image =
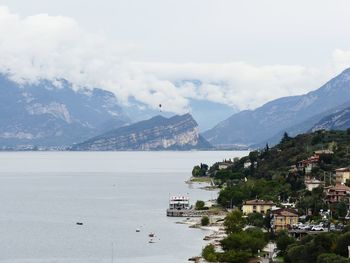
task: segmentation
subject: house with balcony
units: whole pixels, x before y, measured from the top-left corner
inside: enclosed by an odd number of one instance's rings
[[[344,184],[343,184],[341,175],[339,174],[337,175],[336,176],[336,182],[335,186],[333,186],[325,187],[326,201],[328,203],[336,203],[341,201],[349,197],[350,193],[350,187],[349,187]]]
[[[293,225],[298,223],[299,217],[298,213],[296,210],[288,208],[282,208],[271,211],[272,215],[271,225],[274,231],[277,232],[282,230],[286,230],[290,229]]]
[[[312,169],[316,167],[318,167],[319,163],[319,157],[318,155],[314,155],[305,160],[300,161],[297,165],[298,170],[303,171],[305,171],[305,174],[307,174],[311,173]]]

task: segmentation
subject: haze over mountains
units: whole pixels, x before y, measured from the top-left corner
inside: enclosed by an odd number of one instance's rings
[[[207,131],[203,135],[212,145],[231,146],[243,145],[252,147],[262,145],[268,142],[273,144],[277,142],[285,131],[289,132],[293,135],[308,131],[319,121],[324,117],[341,108],[343,104],[350,102],[350,69],[347,69],[318,89],[303,95],[280,98],[267,103],[260,107],[254,110],[245,110],[233,115],[213,128]]]
[[[187,114],[180,116],[167,112],[162,112],[162,108],[153,109],[131,98],[128,105],[121,104],[113,93],[97,88],[91,90],[82,88],[75,90],[69,82],[62,80],[53,83],[49,81],[43,80],[35,84],[19,84],[10,80],[5,75],[0,75],[0,148],[31,149],[36,146],[46,149],[51,147],[60,148],[66,148],[72,144],[76,150],[142,150],[187,149],[212,149],[211,145],[220,148],[259,147],[267,142],[271,144],[277,143],[286,130],[291,136],[301,133],[319,129],[345,129],[350,127],[350,69],[347,69],[318,89],[303,95],[280,98],[267,103],[254,110],[247,110],[236,113],[231,107],[217,103],[200,100],[191,99],[192,115]],[[214,123],[218,123],[215,127],[203,133],[203,137],[199,134],[203,129],[211,127]]]
[[[21,145],[54,146],[67,146],[73,143],[79,142],[106,131],[123,125],[130,121],[127,116],[123,113],[114,95],[110,92],[99,89],[74,91],[68,82],[62,81],[58,84],[54,85],[48,81],[41,81],[34,85],[20,85],[1,75],[0,80],[0,147],[11,147]]]
[[[56,148],[61,149],[99,135],[116,128],[148,119],[160,114],[165,117],[171,117],[175,113],[164,112],[163,108],[153,109],[131,97],[127,105],[121,104],[113,93],[97,88],[92,90],[83,88],[76,90],[69,81],[59,80],[54,83],[45,79],[33,84],[20,84],[11,80],[6,75],[0,75],[0,149],[31,149],[35,148],[44,149]],[[210,128],[216,124],[218,120],[222,120],[231,115],[234,111],[231,107],[214,102],[191,100],[192,114],[196,116],[202,125],[195,124],[197,130]]]

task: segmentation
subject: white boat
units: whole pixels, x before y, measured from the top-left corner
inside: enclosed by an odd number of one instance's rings
[[[172,196],[169,200],[169,207],[166,212],[167,212],[167,216],[174,217],[187,217],[198,216],[194,214],[194,211],[190,205],[189,197],[187,196]]]

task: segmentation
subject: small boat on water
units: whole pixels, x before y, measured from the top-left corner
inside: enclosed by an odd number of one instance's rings
[[[155,237],[155,234],[154,233],[150,233],[149,236],[150,237]]]
[[[157,243],[151,238],[148,243]]]
[[[140,232],[141,231],[138,227],[136,230],[136,232]]]

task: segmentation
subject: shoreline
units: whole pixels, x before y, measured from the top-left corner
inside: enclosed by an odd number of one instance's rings
[[[221,208],[220,209],[210,210],[210,207],[206,214],[209,218],[210,222],[208,226],[201,226],[201,217],[197,217],[185,218],[174,223],[179,224],[183,224],[188,226],[188,228],[204,230],[209,232],[203,239],[205,245],[212,244],[217,248],[221,248],[220,241],[227,236],[224,227],[224,220],[228,212]],[[199,190],[208,191],[213,191],[220,189],[214,185],[212,178],[208,177],[191,177],[184,182],[189,185],[197,185]],[[202,258],[201,253],[203,251],[200,251],[200,255],[189,257],[187,261],[191,261],[199,263],[205,263],[206,261]],[[207,200],[204,202],[210,202],[218,200],[216,198],[211,200]]]

